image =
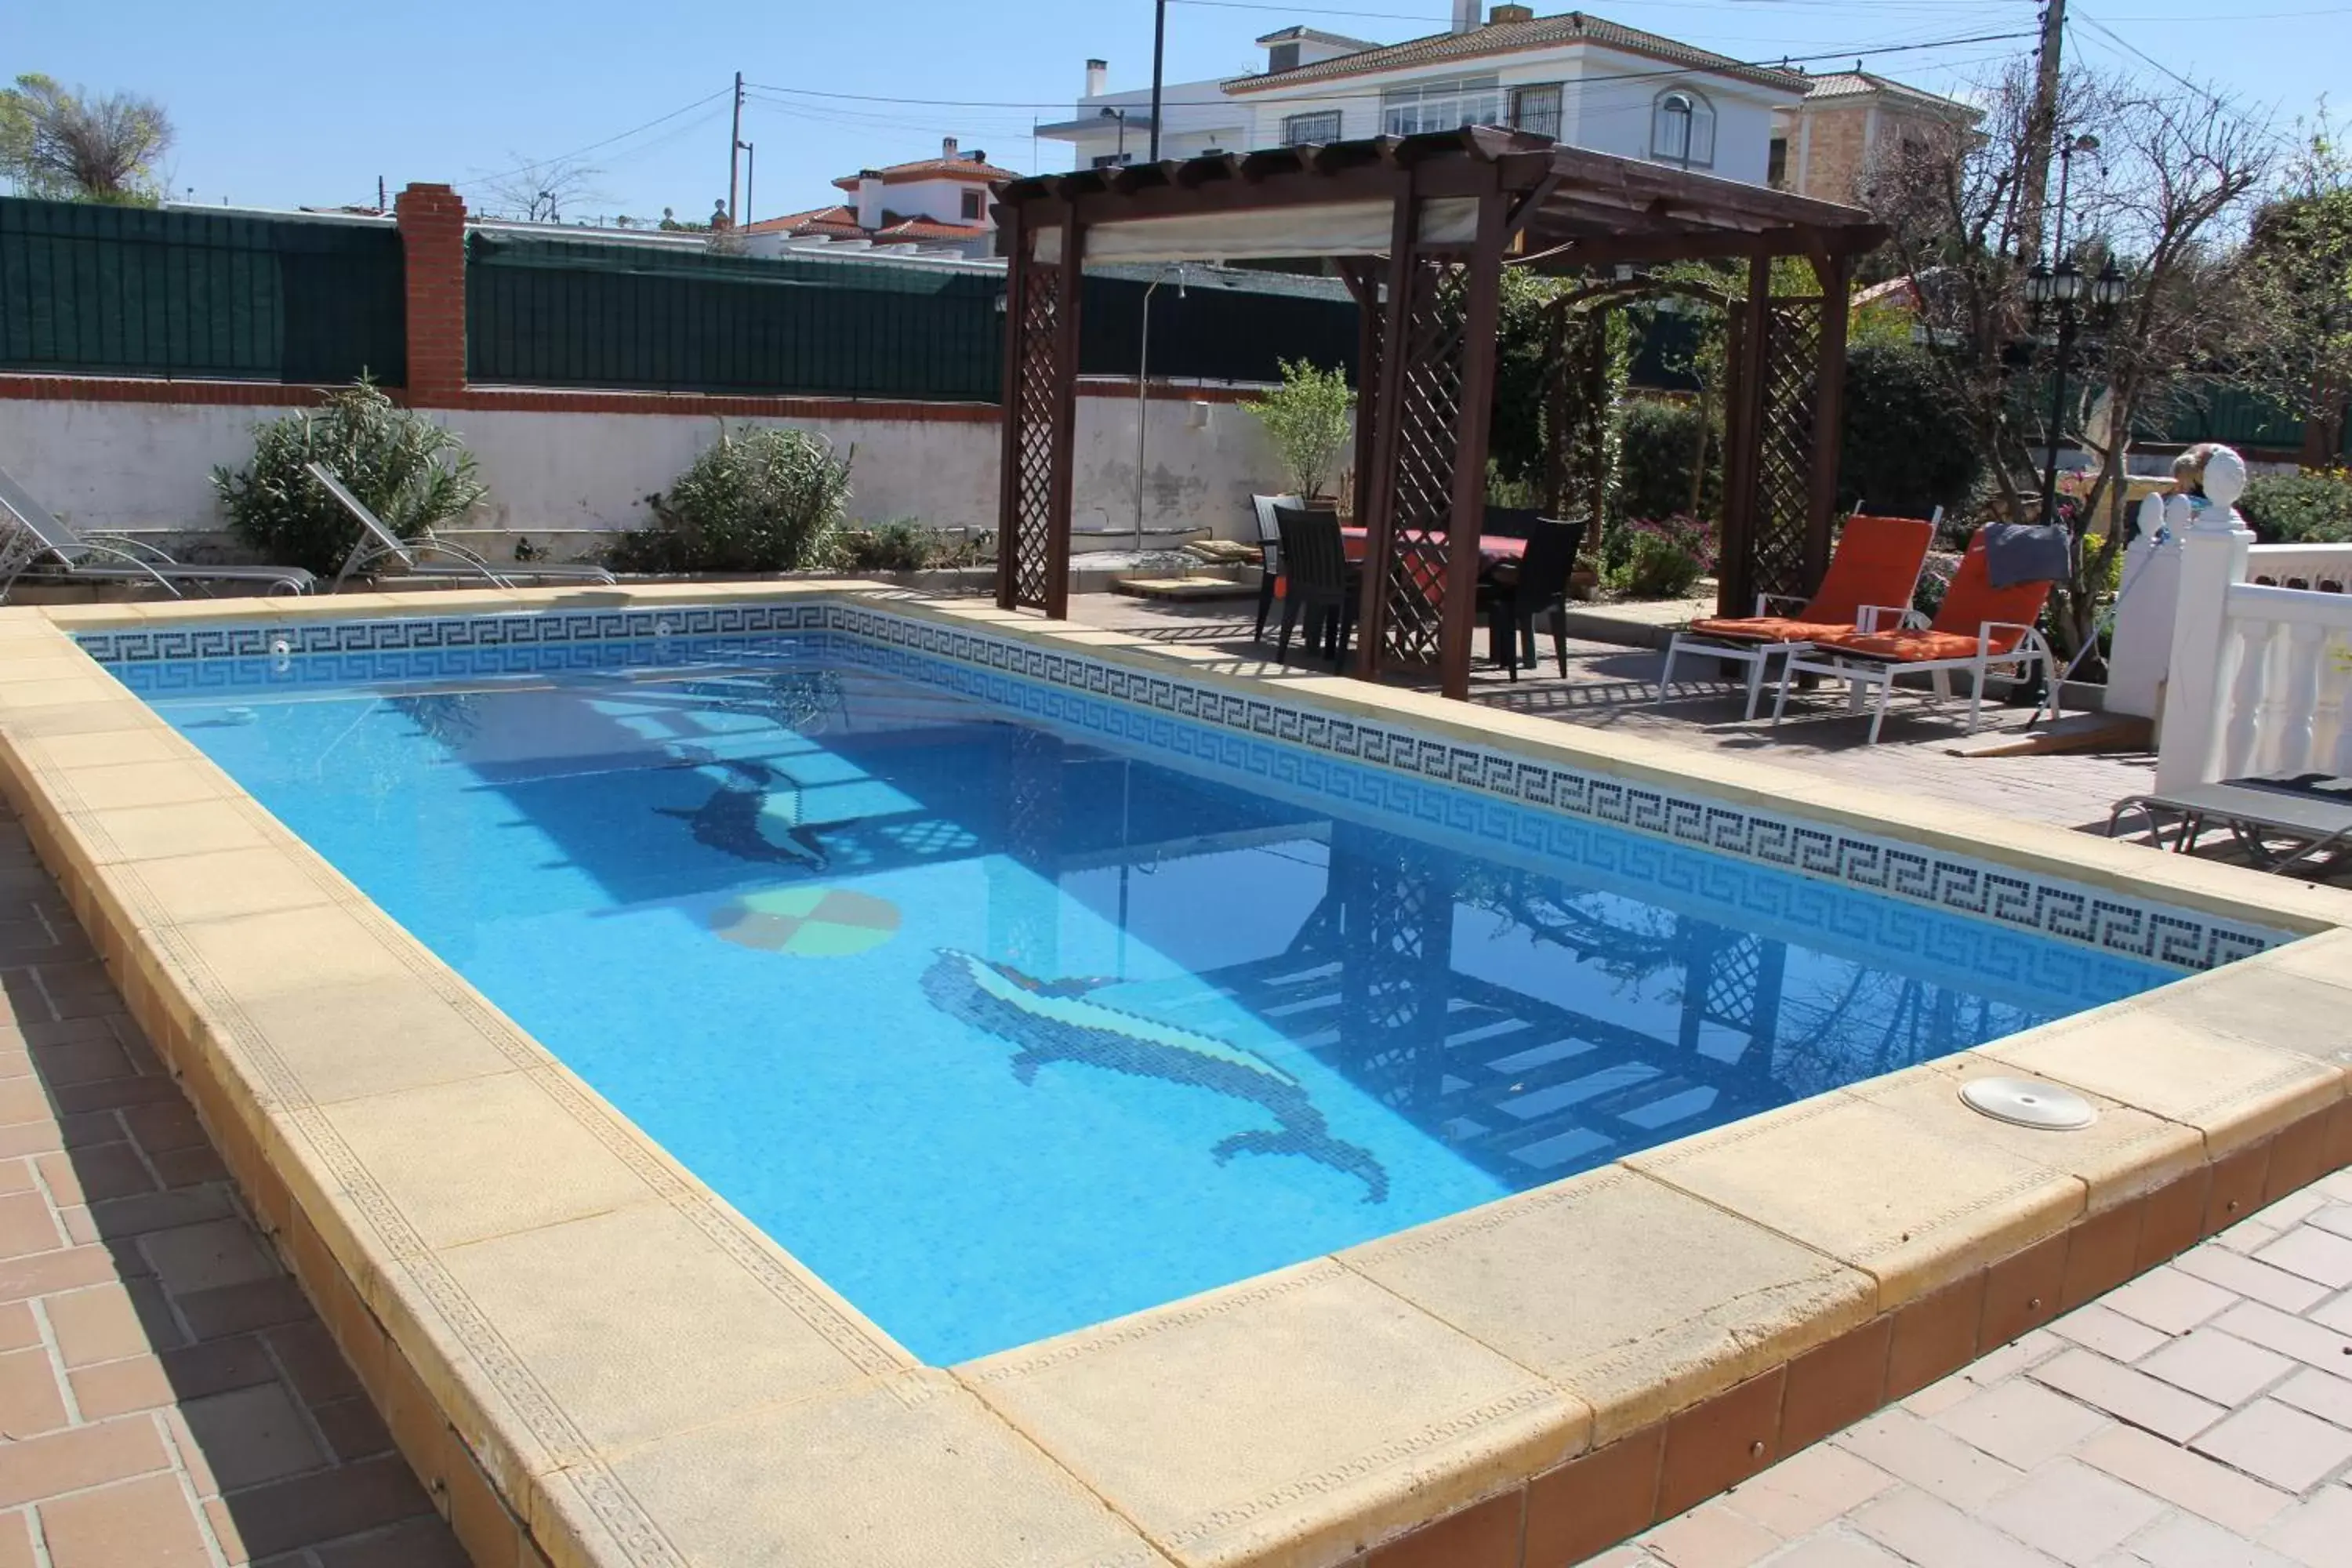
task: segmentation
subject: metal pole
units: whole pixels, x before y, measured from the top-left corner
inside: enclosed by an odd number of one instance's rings
[[[1165,0],[1155,0],[1155,26],[1150,107],[1150,160],[1155,163],[1160,160],[1160,130],[1165,27]]]
[[[1148,374],[1150,307],[1156,289],[1166,280],[1163,277],[1155,279],[1148,288],[1143,300],[1139,362],[1138,397],[1137,470],[1135,483],[1134,551],[1140,556],[1144,548],[1144,509],[1146,433],[1148,412]]]
[[[2059,334],[2050,424],[2047,434],[2049,443],[2042,485],[2041,521],[2046,524],[2055,521],[2055,495],[2061,423],[2064,404],[2067,373],[2074,342],[2077,311],[2071,300],[2060,304]]]
[[[736,220],[739,156],[741,146],[740,132],[741,110],[743,103],[744,79],[740,69],[734,75],[732,122],[730,132],[730,181],[727,205],[727,214],[731,226]]]
[[[745,155],[743,202],[743,224],[749,224],[751,220],[756,163],[756,143],[746,142],[743,145]]]

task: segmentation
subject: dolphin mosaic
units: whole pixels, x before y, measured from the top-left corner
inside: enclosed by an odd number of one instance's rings
[[[1205,1089],[1255,1104],[1275,1116],[1278,1128],[1241,1131],[1216,1143],[1212,1154],[1222,1164],[1237,1153],[1286,1154],[1307,1158],[1363,1182],[1366,1203],[1385,1203],[1390,1184],[1386,1170],[1368,1149],[1334,1138],[1302,1083],[1254,1054],[1206,1035],[1105,1006],[1084,997],[1085,983],[1044,984],[962,951],[942,948],[921,979],[922,991],[932,1005],[954,1018],[1019,1047],[1010,1065],[1020,1082],[1030,1083],[1044,1064],[1069,1061]]]
[[[797,820],[798,783],[771,766],[754,760],[717,758],[707,754],[687,758],[683,766],[722,769],[730,776],[701,806],[693,809],[656,806],[655,812],[687,821],[697,842],[745,860],[823,870],[830,857],[814,830]],[[789,791],[796,807],[788,816],[771,809],[777,796]]]

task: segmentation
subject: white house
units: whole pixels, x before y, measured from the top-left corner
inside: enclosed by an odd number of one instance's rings
[[[1162,158],[1499,123],[1549,135],[1563,142],[1763,184],[1772,172],[1775,121],[1801,115],[1812,82],[1799,70],[1755,66],[1579,12],[1539,18],[1526,5],[1497,5],[1481,23],[1476,0],[1456,0],[1454,24],[1446,31],[1385,47],[1308,27],[1286,27],[1258,39],[1268,58],[1262,72],[1219,80],[1163,86]],[[1070,143],[1074,168],[1141,160],[1148,155],[1150,91],[1108,92],[1104,62],[1088,61],[1087,89],[1071,120],[1038,127],[1039,137]]]
[[[984,151],[961,151],[956,138],[947,137],[939,157],[864,170],[832,182],[850,198],[845,202],[751,223],[743,229],[753,254],[770,253],[777,243],[806,239],[858,242],[878,247],[942,247],[976,256],[987,255],[995,227],[989,208],[990,184],[1022,177],[1015,172],[988,163]]]

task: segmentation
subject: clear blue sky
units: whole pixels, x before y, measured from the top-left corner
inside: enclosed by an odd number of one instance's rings
[[[260,206],[372,202],[376,180],[477,182],[524,163],[590,148],[583,160],[602,167],[593,213],[705,215],[726,186],[728,90],[735,69],[761,86],[747,108],[743,135],[759,144],[755,217],[833,200],[828,180],[863,166],[929,155],[946,133],[1017,170],[1038,167],[1032,123],[1066,116],[1088,55],[1108,58],[1115,89],[1148,84],[1152,16],[1150,0],[1035,0],[1000,5],[913,0],[858,5],[797,0],[667,6],[604,0],[529,6],[495,0],[419,0],[364,6],[272,0],[117,0],[109,5],[0,0],[0,74],[41,69],[72,85],[139,90],[164,103],[180,133],[170,168],[174,194]],[[2130,46],[2276,115],[2281,126],[2309,111],[2352,47],[2352,4],[2263,0],[2215,30],[2213,7],[2183,0],[2102,0],[2076,7],[2072,47],[2082,58],[2155,73],[2092,26],[2100,23]],[[1628,0],[1595,13],[1746,59],[1832,54],[1811,69],[1842,68],[1856,51],[2033,28],[2035,0]],[[1169,80],[1231,75],[1263,62],[1253,37],[1295,21],[1387,43],[1443,27],[1447,0],[1325,0],[1297,7],[1176,0],[1169,5]],[[2024,40],[1866,56],[1868,68],[1940,91],[1962,88]],[[989,107],[920,103],[919,100],[987,100]]]

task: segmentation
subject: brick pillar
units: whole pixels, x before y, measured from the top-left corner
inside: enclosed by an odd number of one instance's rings
[[[395,213],[405,257],[406,401],[412,406],[457,406],[466,384],[465,258],[465,204],[450,185],[411,184],[395,198]]]

